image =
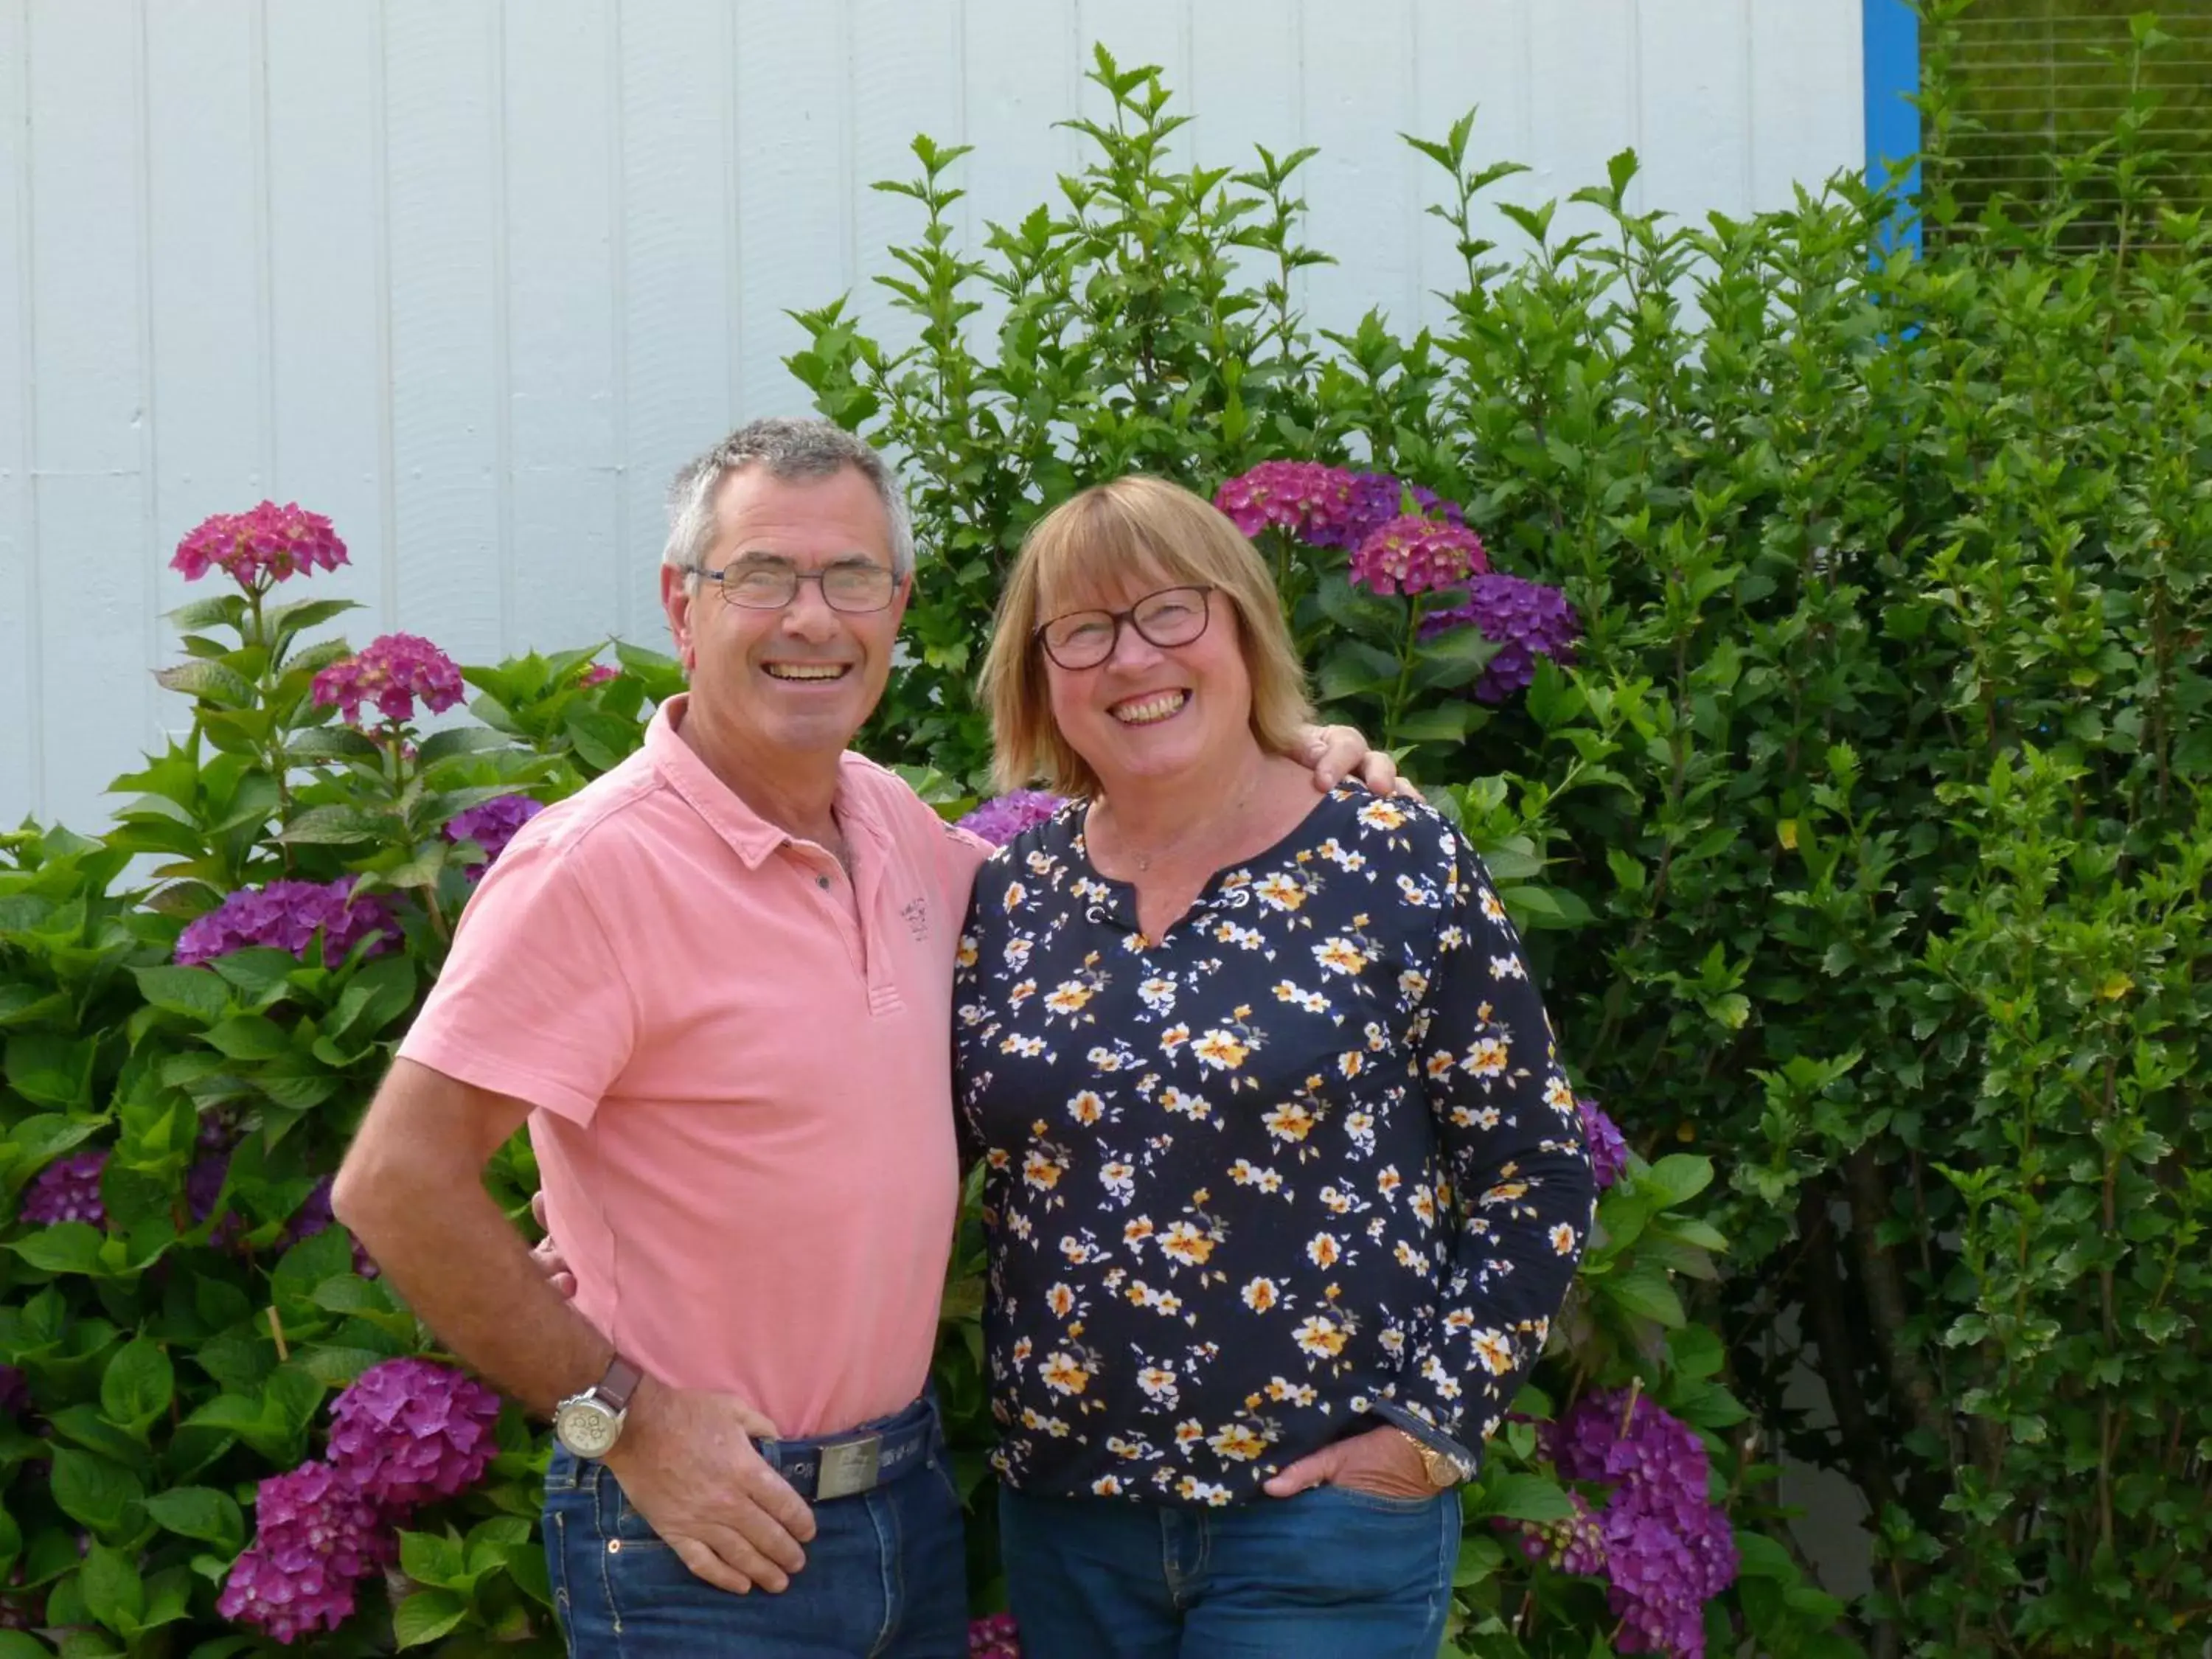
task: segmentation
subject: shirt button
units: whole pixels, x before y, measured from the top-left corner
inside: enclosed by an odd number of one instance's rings
[[[817,876],[817,884],[821,889],[827,890],[831,886],[831,879],[827,874]]]

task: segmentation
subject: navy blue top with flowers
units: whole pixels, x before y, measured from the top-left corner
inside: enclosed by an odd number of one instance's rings
[[[1570,1282],[1590,1223],[1594,1188],[1578,1112],[1515,933],[1476,855],[1433,809],[1342,787],[1272,849],[1212,878],[1188,913],[1154,940],[1139,932],[1133,888],[1102,877],[1087,860],[1080,804],[1019,835],[980,872],[955,985],[957,1087],[963,1136],[985,1163],[983,1213],[991,1247],[986,1325],[1000,1474],[1020,1491],[1210,1506],[1251,1500],[1271,1474],[1334,1439],[1389,1420],[1464,1454],[1497,1426],[1538,1352]]]

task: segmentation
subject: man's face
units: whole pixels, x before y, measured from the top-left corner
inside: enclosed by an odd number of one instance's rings
[[[702,580],[688,593],[681,573],[663,567],[663,598],[679,654],[690,674],[692,707],[725,735],[755,750],[835,754],[843,750],[877,704],[884,686],[911,580],[902,581],[884,609],[858,613],[831,608],[818,581],[802,580],[787,605],[776,609],[750,609],[727,601],[723,585]],[[872,483],[854,468],[817,479],[780,480],[757,463],[724,478],[716,496],[716,532],[703,566],[735,574],[757,568],[817,576],[840,567],[892,568],[889,519]]]

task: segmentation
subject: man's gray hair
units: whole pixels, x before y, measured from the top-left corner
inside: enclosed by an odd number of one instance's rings
[[[848,467],[859,471],[875,489],[887,515],[894,576],[902,580],[914,569],[915,552],[910,513],[900,483],[884,459],[863,440],[825,420],[773,416],[748,422],[683,468],[673,481],[668,500],[669,532],[662,562],[689,572],[700,569],[713,544],[716,532],[716,495],[725,477],[751,465],[763,465],[773,477],[784,481],[826,478]]]

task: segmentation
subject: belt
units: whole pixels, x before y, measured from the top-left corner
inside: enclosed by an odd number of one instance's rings
[[[809,1439],[763,1440],[757,1446],[763,1455],[804,1500],[819,1503],[867,1492],[923,1466],[929,1461],[938,1424],[933,1402],[925,1396],[895,1416],[843,1433]]]

